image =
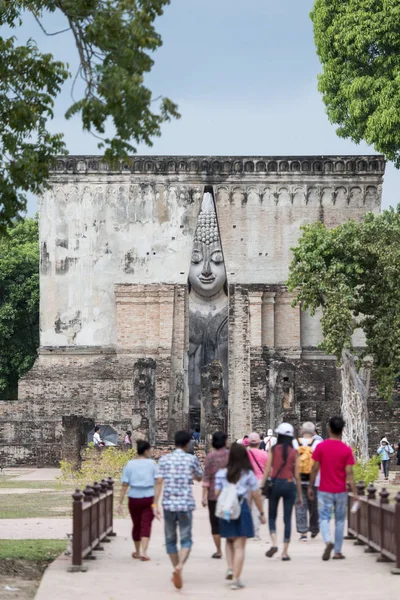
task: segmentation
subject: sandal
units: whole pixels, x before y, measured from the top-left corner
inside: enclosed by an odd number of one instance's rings
[[[132,557],[133,559],[137,559],[139,560],[141,558],[139,554],[135,552],[132,553]]]
[[[182,576],[180,571],[174,570],[172,577],[172,581],[174,585],[177,589],[181,589],[183,586]]]
[[[222,558],[222,554],[218,554],[216,551],[212,556],[211,558],[216,559],[220,559]]]
[[[289,561],[292,559],[288,556],[283,556],[282,559],[282,561]]]
[[[140,561],[144,562],[152,560],[148,557],[142,556],[140,557]]]
[[[334,545],[331,541],[331,543],[327,543],[322,557],[322,560],[327,561],[330,559],[332,551],[334,547]]]
[[[278,551],[278,547],[272,546],[265,554],[267,557],[272,558],[277,551]]]
[[[335,554],[332,558],[332,560],[341,560],[347,558],[341,553],[337,554]]]

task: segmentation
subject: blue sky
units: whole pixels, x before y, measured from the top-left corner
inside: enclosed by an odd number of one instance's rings
[[[338,138],[326,116],[322,99],[317,90],[317,77],[320,67],[315,50],[309,13],[313,0],[205,0],[173,0],[156,24],[163,39],[163,46],[155,55],[155,66],[147,81],[155,96],[165,95],[178,103],[182,118],[164,126],[162,138],[155,138],[153,148],[141,147],[137,151],[144,154],[229,154],[233,155],[329,154],[373,153],[373,149]],[[97,142],[91,135],[82,133],[79,117],[67,123],[62,117],[70,102],[70,82],[68,80],[56,106],[56,117],[51,126],[54,131],[64,131],[69,151],[73,154],[97,154]],[[68,61],[73,68],[77,63],[75,47],[69,33],[54,37],[46,37],[34,22],[27,22],[18,35],[22,42],[28,34],[37,40],[40,48],[52,52],[56,58]],[[388,165],[384,184],[383,207],[398,204],[400,174],[392,165]],[[44,24],[49,32],[65,26],[61,17],[50,15]],[[29,202],[29,214],[36,211],[36,199]]]

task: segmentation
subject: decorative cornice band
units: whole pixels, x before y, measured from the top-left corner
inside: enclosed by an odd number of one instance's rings
[[[297,156],[263,157],[193,156],[136,156],[123,160],[118,160],[116,165],[112,167],[99,156],[74,156],[58,157],[51,174],[128,173],[140,175],[172,175],[187,174],[225,178],[229,176],[250,176],[259,175],[264,177],[270,175],[294,173],[308,176],[313,175],[319,177],[324,174],[343,176],[354,174],[365,175],[369,174],[378,175],[383,175],[385,170],[385,158],[381,155],[356,155],[354,156]]]

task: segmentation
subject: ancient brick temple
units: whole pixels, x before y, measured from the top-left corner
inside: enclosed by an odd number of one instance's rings
[[[285,287],[292,248],[299,236],[300,226],[319,220],[331,227],[350,219],[361,220],[367,211],[379,212],[385,163],[383,156],[227,157],[136,156],[113,170],[97,157],[70,157],[59,160],[51,178],[52,187],[40,200],[41,292],[41,345],[35,367],[20,382],[18,403],[0,403],[0,456],[14,462],[53,463],[59,458],[63,436],[69,435],[65,424],[81,416],[84,422],[109,424],[122,435],[127,428],[157,444],[168,443],[176,429],[200,422],[205,433],[209,424],[226,426],[232,439],[252,430],[263,432],[284,418],[297,424],[304,419],[316,421],[323,431],[327,417],[339,408],[340,382],[335,361],[317,349],[321,339],[319,320],[291,306],[292,297]],[[385,406],[374,396],[371,400],[371,430],[378,436],[387,419],[400,421],[397,408]]]

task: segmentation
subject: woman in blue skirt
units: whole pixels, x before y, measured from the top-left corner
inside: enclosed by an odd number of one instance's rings
[[[240,576],[243,568],[247,538],[254,537],[254,529],[252,517],[247,498],[251,498],[255,503],[260,514],[262,524],[267,523],[263,511],[258,481],[253,471],[246,447],[237,443],[233,443],[230,450],[227,469],[221,469],[216,473],[215,482],[215,488],[217,497],[222,489],[230,483],[236,485],[237,494],[241,503],[241,512],[238,519],[228,521],[224,519],[219,519],[220,535],[227,540],[226,547],[226,553],[228,568],[226,579],[233,580],[230,588],[236,590],[244,587],[240,580]]]

